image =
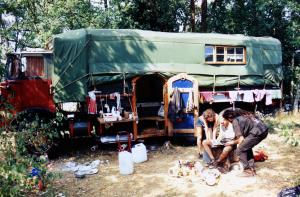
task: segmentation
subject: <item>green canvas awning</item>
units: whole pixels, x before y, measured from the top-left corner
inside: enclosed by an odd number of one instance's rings
[[[55,90],[55,102],[68,101],[84,101],[88,90],[88,85],[98,85],[115,81],[122,80],[124,75],[128,78],[147,74],[158,73],[169,76],[184,72],[190,74],[198,80],[200,88],[214,85],[217,86],[232,86],[238,83],[248,86],[263,85],[279,86],[282,76],[282,71],[281,67],[282,59],[281,46],[280,42],[276,39],[268,37],[249,37],[241,35],[230,35],[206,33],[168,33],[137,30],[85,29],[68,31],[68,32],[54,36],[54,64],[53,83]],[[246,64],[238,65],[214,65],[205,63],[205,45],[246,46]]]

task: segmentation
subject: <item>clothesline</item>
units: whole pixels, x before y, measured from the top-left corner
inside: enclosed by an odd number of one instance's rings
[[[224,91],[220,91],[216,92],[212,91],[201,91],[199,95],[200,96],[200,100],[202,100],[206,102],[231,102],[240,101],[252,103],[253,102],[258,102],[266,98],[265,100],[265,104],[267,105],[271,105],[272,103],[272,99],[281,99],[282,97],[282,93],[280,89],[256,89],[252,90],[242,90]]]

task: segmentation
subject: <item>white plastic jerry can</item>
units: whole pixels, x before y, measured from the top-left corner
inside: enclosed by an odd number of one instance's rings
[[[134,171],[134,164],[133,160],[132,153],[131,153],[127,151],[122,151],[120,152],[119,152],[118,156],[119,164],[119,168],[120,174],[124,175],[128,175],[133,173]]]
[[[142,143],[138,143],[140,144],[136,144],[132,149],[132,154],[134,163],[140,163],[146,161],[147,161],[147,153],[146,146]]]

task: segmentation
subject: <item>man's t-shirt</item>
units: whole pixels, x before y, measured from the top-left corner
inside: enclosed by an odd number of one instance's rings
[[[255,118],[244,116],[240,116],[236,118],[235,118],[232,123],[236,136],[236,137],[240,137],[241,136],[246,137],[250,134],[255,135],[260,135],[266,132],[267,132],[268,129],[266,125],[260,120]]]

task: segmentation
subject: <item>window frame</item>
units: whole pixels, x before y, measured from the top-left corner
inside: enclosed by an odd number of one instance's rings
[[[220,64],[237,65],[246,64],[246,47],[244,46],[238,45],[232,46],[234,45],[216,45],[206,44],[204,50],[204,56],[205,64]],[[206,47],[212,47],[213,49],[213,60],[211,61],[207,61],[206,58]],[[229,55],[235,56],[235,60],[236,61],[232,62],[227,61],[228,53],[228,48],[234,48],[234,53]],[[243,54],[236,54],[237,48],[242,48],[243,50]],[[243,61],[238,62],[236,57],[240,55],[244,56],[243,57]],[[223,53],[217,53],[217,48],[223,48]],[[217,57],[223,56],[223,61],[217,61]]]

